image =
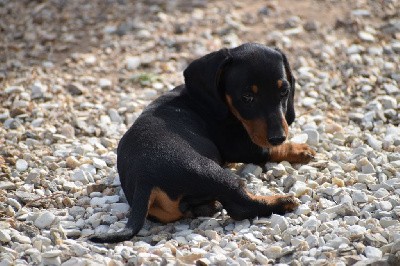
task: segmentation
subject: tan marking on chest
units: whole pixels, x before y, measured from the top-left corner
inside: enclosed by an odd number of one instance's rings
[[[283,81],[282,80],[278,80],[277,83],[278,89],[281,89],[283,84]]]
[[[254,94],[257,94],[259,90],[259,89],[257,85],[253,85],[252,84],[251,89]]]

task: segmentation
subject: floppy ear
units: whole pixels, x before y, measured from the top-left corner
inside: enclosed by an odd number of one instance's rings
[[[223,68],[231,58],[228,49],[221,49],[221,50],[208,54],[200,58],[195,60],[185,69],[184,74],[186,88],[190,96],[204,107],[204,111],[208,113],[211,109],[213,115],[218,119],[224,119],[228,114],[228,108],[223,99],[223,93],[219,87],[219,83]]]
[[[283,58],[283,61],[287,79],[289,81],[290,85],[290,91],[287,104],[287,110],[285,116],[285,118],[288,124],[289,125],[293,123],[295,119],[294,99],[295,87],[295,79],[293,75],[288,61],[286,56],[283,52],[278,49],[275,49],[280,52]]]

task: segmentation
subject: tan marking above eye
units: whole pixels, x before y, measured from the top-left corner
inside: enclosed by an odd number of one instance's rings
[[[277,81],[278,89],[281,89],[283,84],[283,81],[281,80],[279,80]]]
[[[252,85],[251,89],[253,93],[256,93],[254,94],[258,93],[258,89],[259,90],[257,85]]]

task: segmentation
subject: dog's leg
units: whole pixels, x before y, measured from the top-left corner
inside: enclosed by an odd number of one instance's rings
[[[292,196],[284,195],[262,196],[256,196],[246,190],[245,183],[240,180],[239,176],[228,170],[221,167],[213,161],[202,158],[201,161],[197,161],[195,165],[193,160],[191,166],[199,166],[191,168],[189,172],[184,173],[185,178],[185,182],[184,186],[188,195],[209,195],[213,198],[221,203],[231,217],[238,220],[249,218],[253,218],[257,216],[264,217],[270,216],[272,213],[281,214],[292,211],[298,206],[298,200]]]
[[[133,236],[139,232],[143,225],[148,212],[149,206],[148,201],[149,203],[150,195],[152,190],[152,186],[146,186],[142,184],[137,186],[133,195],[131,203],[132,208],[129,214],[128,221],[124,229],[115,233],[97,235],[89,238],[90,241],[97,243],[115,243],[131,239]]]
[[[236,220],[240,220],[253,218],[257,216],[262,217],[267,217],[274,213],[277,214],[282,214],[293,211],[299,204],[297,199],[293,196],[285,195],[277,195],[267,196],[255,195],[249,192],[245,187],[245,183],[239,180],[239,187],[234,191],[229,194],[223,199],[221,201],[224,207],[232,218]]]

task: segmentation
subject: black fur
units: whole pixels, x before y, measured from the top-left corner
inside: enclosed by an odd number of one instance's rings
[[[192,62],[184,72],[185,84],[177,87],[154,101],[149,105],[122,138],[119,144],[117,166],[123,190],[132,209],[129,216],[126,228],[122,232],[91,237],[93,242],[117,242],[130,239],[141,229],[147,215],[149,198],[152,188],[157,187],[166,192],[171,199],[181,198],[180,207],[182,212],[187,212],[195,216],[205,213],[209,215],[221,209],[219,201],[233,219],[251,218],[257,216],[268,216],[272,213],[286,213],[286,209],[282,207],[290,198],[282,199],[279,204],[269,205],[255,200],[250,197],[237,175],[221,167],[225,162],[264,163],[268,160],[268,150],[253,143],[243,125],[229,110],[225,96],[231,97],[233,104],[244,119],[263,119],[268,125],[268,135],[282,134],[281,117],[285,116],[288,124],[292,123],[295,117],[293,102],[295,82],[285,55],[281,52],[262,45],[249,43],[233,49],[224,49],[209,54]],[[252,104],[243,103],[243,96],[254,83],[260,90],[259,96]],[[290,84],[288,96],[282,97],[277,85],[278,79]]]

